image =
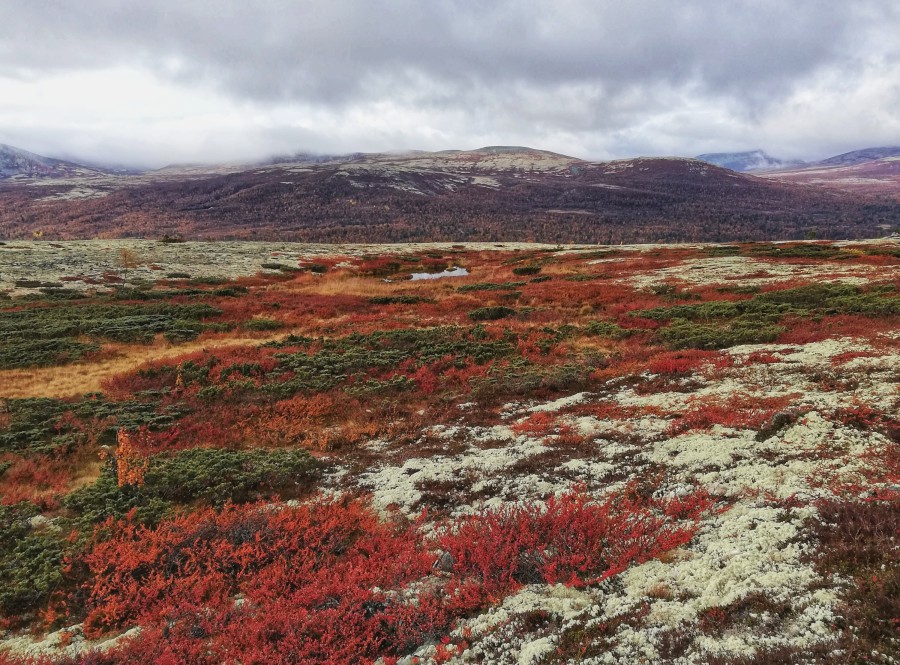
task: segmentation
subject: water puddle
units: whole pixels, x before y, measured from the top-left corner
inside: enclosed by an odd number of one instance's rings
[[[454,268],[437,273],[411,273],[411,281],[420,280],[437,279],[449,277],[460,277],[469,275],[469,271],[467,269],[459,267],[454,267]]]

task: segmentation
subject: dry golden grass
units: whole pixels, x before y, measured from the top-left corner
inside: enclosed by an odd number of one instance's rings
[[[568,350],[572,353],[589,352],[599,352],[607,354],[613,353],[619,348],[615,343],[603,338],[581,338],[573,340],[568,340],[565,345]]]
[[[50,397],[61,398],[82,395],[86,393],[101,391],[102,380],[128,371],[144,363],[208,349],[244,345],[257,345],[286,336],[286,331],[275,335],[251,337],[247,336],[237,337],[218,336],[202,338],[188,343],[172,345],[160,339],[153,345],[128,345],[116,344],[104,345],[103,350],[92,359],[65,366],[28,369],[0,370],[0,398]]]
[[[83,459],[72,461],[75,466],[75,471],[69,486],[68,491],[70,492],[93,483],[99,477],[103,467],[103,463],[95,451],[91,451],[89,456],[83,456]]]
[[[393,292],[394,285],[370,278],[358,277],[348,273],[340,273],[326,278],[312,278],[300,279],[284,285],[290,290],[295,290],[313,293],[324,296],[347,295],[352,295],[369,297],[389,294]]]

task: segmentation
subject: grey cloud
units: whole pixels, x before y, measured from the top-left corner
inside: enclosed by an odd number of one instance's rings
[[[655,118],[672,117],[673,110],[695,108],[697,100],[717,110],[727,109],[735,127],[758,127],[772,110],[828,71],[839,71],[851,82],[876,60],[891,64],[900,58],[894,35],[900,33],[900,12],[891,0],[799,0],[789,3],[772,0],[707,0],[604,2],[584,0],[478,2],[473,0],[384,0],[260,1],[223,0],[204,2],[164,0],[124,3],[113,0],[33,0],[0,5],[0,75],[28,80],[115,65],[141,67],[174,84],[215,90],[236,102],[260,106],[297,104],[340,113],[389,100],[402,108],[464,118],[487,134],[544,135],[607,133],[606,150]],[[597,136],[584,136],[585,143],[600,142]],[[648,143],[637,135],[628,145]]]
[[[502,84],[510,81],[535,85],[596,82],[612,93],[637,83],[698,81],[706,90],[749,94],[760,88],[774,91],[831,60],[848,56],[865,26],[893,12],[888,4],[881,12],[878,3],[802,1],[796,2],[718,2],[711,0],[671,3],[636,1],[626,3],[501,1],[497,3],[401,0],[375,3],[332,0],[313,2],[246,1],[121,3],[109,0],[31,0],[27,3],[8,3],[0,14],[0,68],[19,71],[107,65],[112,61],[136,61],[169,75],[216,81],[236,95],[262,99],[347,100],[361,94],[378,95],[375,83],[403,85],[406,72],[417,72],[441,83],[462,86],[475,82]],[[181,73],[168,71],[165,62],[177,59],[185,63]]]

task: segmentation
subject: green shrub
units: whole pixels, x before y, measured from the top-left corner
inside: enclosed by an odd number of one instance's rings
[[[414,360],[418,366],[449,358],[461,367],[472,362],[480,364],[514,355],[515,348],[510,340],[488,341],[484,339],[484,330],[479,325],[469,329],[450,327],[380,331],[365,335],[355,334],[341,338],[321,340],[321,349],[313,354],[302,351],[277,355],[279,371],[289,371],[293,378],[280,384],[266,386],[265,390],[283,397],[301,391],[319,392],[356,381],[367,382],[369,373],[388,371],[409,360]],[[291,337],[275,345],[308,347],[314,341],[308,338]]]
[[[675,285],[664,283],[655,284],[650,287],[650,291],[654,294],[670,301],[683,300],[700,299],[700,296],[687,292],[679,291]]]
[[[303,450],[260,450],[190,449],[151,458],[141,486],[118,486],[112,469],[106,469],[94,483],[73,492],[63,502],[81,524],[97,524],[110,517],[119,518],[135,508],[139,520],[149,524],[155,523],[175,506],[199,502],[219,507],[227,502],[245,502],[281,494],[295,496],[306,492],[320,474],[320,464]]]
[[[220,285],[228,283],[229,279],[225,277],[213,276],[201,276],[199,277],[191,278],[190,283],[198,285]]]
[[[87,296],[85,293],[77,289],[69,288],[41,288],[40,291],[41,295],[40,299],[48,301],[75,300],[83,299]]]
[[[318,463],[304,450],[260,450],[190,449],[170,455],[153,458],[144,479],[143,493],[152,497],[182,504],[199,500],[214,505],[221,505],[227,502],[245,502],[282,492],[294,495],[307,489],[309,484],[318,474]]]
[[[176,304],[165,302],[132,304],[67,304],[36,306],[14,310],[0,310],[0,339],[5,340],[0,353],[0,368],[54,365],[75,360],[98,347],[77,339],[82,336],[126,343],[150,342],[156,334],[162,333],[173,342],[195,338],[208,324],[201,323],[202,319],[221,314],[221,311],[207,304]]]
[[[389,296],[376,296],[368,298],[370,303],[378,305],[403,304],[434,303],[433,299],[415,295],[401,294],[403,295]]]
[[[589,334],[601,337],[606,337],[614,339],[621,339],[631,334],[630,331],[624,329],[612,322],[608,321],[592,321],[585,326],[585,331]]]
[[[541,266],[532,264],[530,265],[526,265],[514,267],[512,270],[513,274],[523,276],[534,275],[538,274],[541,270]]]
[[[801,244],[755,244],[745,247],[746,254],[754,256],[792,258],[805,258],[835,260],[845,260],[855,258],[857,254],[840,247],[826,244],[805,243]]]
[[[31,614],[46,603],[51,593],[59,587],[62,581],[63,542],[55,533],[36,533],[27,520],[37,514],[33,506],[21,504],[14,506],[0,506],[0,614],[21,621],[27,620]]]
[[[714,245],[710,246],[705,246],[703,250],[707,256],[714,257],[719,257],[736,256],[741,254],[741,247],[734,245]]]
[[[505,306],[489,306],[475,309],[469,312],[469,318],[474,321],[491,321],[506,318],[516,314],[516,310]]]
[[[693,321],[708,321],[743,317],[760,321],[774,322],[787,315],[806,316],[817,314],[861,314],[871,316],[882,316],[900,314],[900,296],[894,295],[889,287],[876,288],[865,291],[854,285],[835,283],[821,283],[796,288],[757,294],[751,299],[734,302],[726,301],[714,301],[691,305],[682,305],[631,312],[632,315],[659,320],[682,319]]]
[[[85,355],[91,352],[98,351],[100,347],[95,344],[80,342],[70,338],[10,342],[0,345],[0,369],[6,369],[61,365],[79,360]]]
[[[683,319],[677,319],[669,326],[658,331],[657,338],[662,342],[675,349],[693,348],[698,349],[721,349],[739,345],[767,343],[775,341],[785,328],[769,324],[744,320],[734,322],[727,326],[699,324]]]
[[[147,493],[141,488],[129,485],[119,487],[114,474],[110,469],[105,469],[93,483],[72,492],[64,498],[63,503],[75,516],[75,520],[86,532],[90,532],[94,526],[103,522],[109,518],[121,519],[134,509],[137,521],[151,525],[158,523],[172,508],[172,503]]]
[[[226,287],[214,289],[211,292],[213,296],[226,297],[238,297],[248,293],[247,287],[235,285],[231,285]]]
[[[493,401],[511,396],[531,395],[536,390],[545,389],[553,391],[567,391],[583,388],[588,380],[590,372],[590,367],[568,363],[559,366],[541,367],[521,358],[506,363],[493,366],[486,376],[472,380],[473,394],[479,398]]]
[[[459,286],[457,290],[461,293],[484,291],[493,291],[510,290],[525,285],[525,282],[509,282],[505,283],[477,283]]]
[[[104,428],[96,432],[101,439],[113,443],[116,428],[136,429],[143,425],[155,431],[166,429],[185,413],[185,407],[177,405],[160,406],[159,401],[137,401],[109,402],[99,399],[86,399],[76,402],[46,398],[6,399],[9,421],[7,425],[0,433],[0,451],[23,451],[46,452],[79,444],[81,435],[80,431],[57,427],[57,423],[67,411],[84,421],[96,420],[100,424],[93,426]]]
[[[13,282],[17,288],[59,288],[63,286],[60,282],[45,282],[38,280],[24,279],[20,279]]]

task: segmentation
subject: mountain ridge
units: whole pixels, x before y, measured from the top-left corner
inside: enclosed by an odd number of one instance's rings
[[[760,149],[749,151],[708,153],[697,155],[697,159],[739,172],[748,172],[800,167],[806,163],[800,160],[785,160],[774,157]]]
[[[101,169],[70,161],[48,157],[6,144],[0,144],[0,180],[18,177],[70,177],[87,175],[105,172]]]
[[[875,147],[856,150],[834,156],[814,163],[813,166],[819,167],[826,166],[851,166],[870,161],[874,161],[892,157],[900,157],[900,146],[886,146],[882,147]]]
[[[880,236],[900,223],[900,202],[886,203],[873,210],[868,200],[847,192],[833,192],[737,172],[689,157],[638,158],[598,162],[517,146],[487,146],[476,150],[365,154],[323,162],[303,161],[250,166],[184,167],[130,176],[96,174],[61,179],[14,179],[0,182],[0,238],[15,239],[39,233],[45,238],[138,237],[160,238],[274,240],[313,242],[521,241],[599,243],[679,242],[800,239],[815,231],[819,237],[848,238]]]

